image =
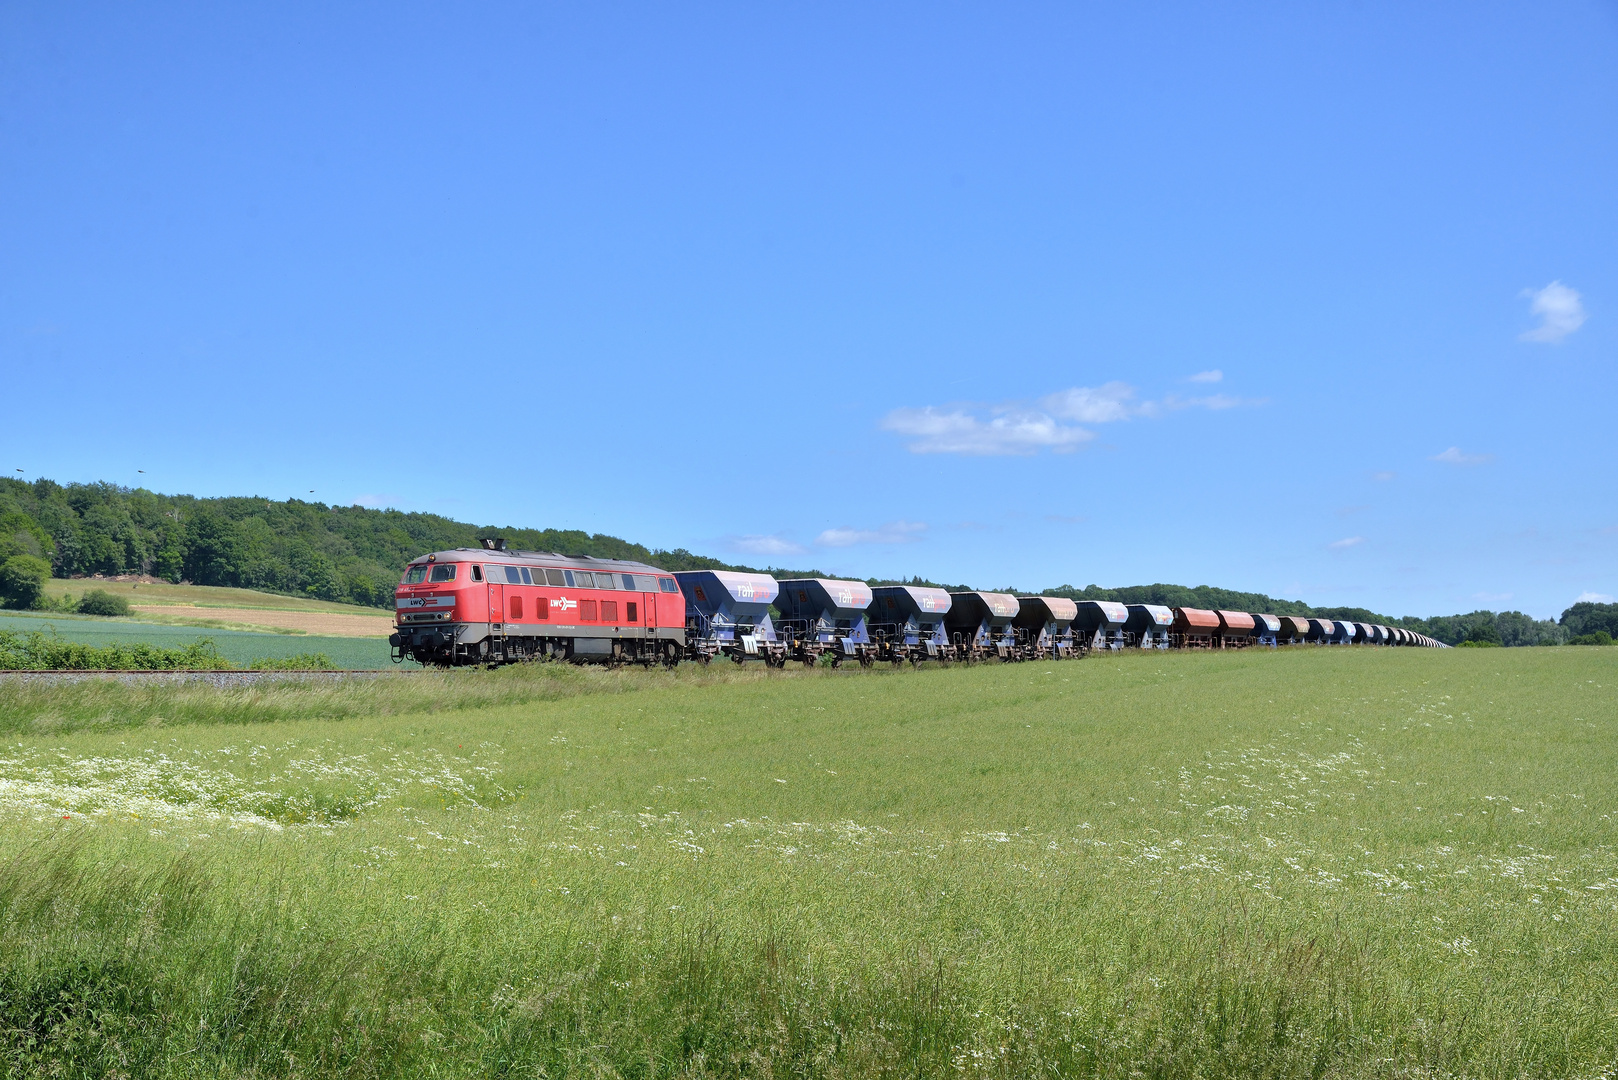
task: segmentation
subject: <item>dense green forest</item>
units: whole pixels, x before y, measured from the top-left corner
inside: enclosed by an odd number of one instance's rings
[[[436,515],[244,497],[208,499],[166,495],[104,483],[73,484],[0,478],[0,592],[12,607],[38,602],[40,578],[149,574],[175,581],[249,588],[373,606],[389,606],[403,564],[423,552],[477,546],[480,537],[503,536],[515,548],[644,561],[672,570],[703,569],[759,570],[779,576],[821,576],[818,571],[748,567],[677,550],[652,549],[616,537],[573,530],[479,527]],[[1449,616],[1395,618],[1358,608],[1313,608],[1302,602],[1210,587],[1157,584],[1116,588],[1061,586],[1044,592],[1072,598],[1307,615],[1400,625],[1451,644],[1529,645],[1596,642],[1618,635],[1618,605],[1574,604],[1559,621],[1536,620],[1519,612],[1480,611]],[[915,579],[906,584],[939,584]]]

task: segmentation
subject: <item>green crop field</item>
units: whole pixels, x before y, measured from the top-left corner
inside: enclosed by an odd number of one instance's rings
[[[307,653],[325,653],[342,669],[379,669],[393,667],[386,638],[326,637],[163,625],[120,618],[7,612],[0,610],[0,630],[22,635],[37,631],[56,635],[64,640],[102,646],[113,644],[182,647],[203,638],[213,639],[221,655],[240,668],[257,659],[276,659]]]
[[[1618,649],[1404,650],[1298,648],[1275,653],[1140,655],[936,671],[597,671],[552,666],[417,676],[350,687],[0,687],[0,1041],[9,1075],[115,1076],[750,1077],[980,1076],[1239,1077],[1611,1077],[1618,1044]]]

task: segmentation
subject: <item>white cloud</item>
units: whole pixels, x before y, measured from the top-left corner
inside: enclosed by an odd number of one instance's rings
[[[825,547],[848,547],[861,544],[895,544],[913,542],[929,527],[924,523],[899,520],[887,523],[873,530],[862,530],[844,527],[824,530],[816,539],[816,544]]]
[[[1465,454],[1457,447],[1453,446],[1438,454],[1433,456],[1428,460],[1459,466],[1474,466],[1488,463],[1493,460],[1493,455],[1485,454]]]
[[[1575,603],[1584,602],[1606,604],[1610,604],[1614,602],[1614,597],[1611,595],[1599,593],[1591,591],[1584,591],[1576,598]]]
[[[1520,340],[1547,343],[1558,343],[1581,327],[1587,317],[1582,305],[1581,294],[1557,280],[1538,290],[1523,290],[1522,296],[1531,298],[1530,312],[1541,319],[1539,326],[1520,335]]]
[[[1331,542],[1327,545],[1329,549],[1340,550],[1360,545],[1365,543],[1365,538],[1361,536],[1354,536]]]
[[[1040,400],[1038,404],[1053,415],[1062,419],[1086,423],[1101,423],[1128,420],[1136,408],[1131,405],[1135,390],[1124,382],[1112,381],[1098,388],[1076,387],[1054,393]]]
[[[801,554],[805,551],[803,547],[778,535],[763,535],[751,534],[731,538],[725,542],[731,550],[748,554],[770,556],[777,556]]]
[[[1170,411],[1192,408],[1219,410],[1264,402],[1221,395],[1193,398],[1171,396],[1159,402],[1135,402],[1135,388],[1115,380],[1098,387],[1074,387],[1045,396],[1032,405],[1012,401],[989,407],[902,407],[889,412],[880,424],[883,429],[914,439],[906,446],[913,453],[948,453],[982,456],[1031,455],[1045,449],[1060,453],[1073,451],[1096,437],[1093,431],[1075,424],[1096,424],[1126,421],[1138,417],[1156,417]]]
[[[893,409],[882,422],[882,428],[914,439],[907,448],[914,453],[949,453],[979,456],[1030,455],[1047,448],[1056,452],[1069,452],[1095,437],[1094,433],[1082,428],[1062,424],[1048,414],[1035,411],[1010,411],[985,419],[962,410],[946,411],[926,407]]]
[[[1198,383],[1217,383],[1223,380],[1223,373],[1218,368],[1197,373],[1189,377],[1187,381]]]

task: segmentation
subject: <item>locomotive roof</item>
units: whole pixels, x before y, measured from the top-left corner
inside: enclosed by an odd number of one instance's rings
[[[480,548],[459,548],[431,553],[436,561],[466,561],[490,564],[539,565],[575,569],[596,569],[657,574],[668,574],[664,570],[636,561],[597,558],[586,556],[568,556],[550,552],[515,550],[491,550]],[[413,563],[424,562],[429,556],[424,555],[410,561]]]

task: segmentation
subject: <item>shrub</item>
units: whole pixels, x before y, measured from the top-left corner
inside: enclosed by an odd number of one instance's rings
[[[50,564],[40,557],[26,554],[9,556],[0,567],[0,597],[6,606],[27,609],[43,596],[45,584],[51,573]]]
[[[1579,635],[1572,638],[1568,644],[1574,645],[1597,646],[1609,646],[1614,644],[1614,639],[1606,630],[1599,630],[1592,633]]]
[[[0,670],[229,670],[232,666],[218,651],[213,639],[204,638],[182,648],[164,648],[144,644],[96,646],[62,640],[54,634],[34,632],[25,636],[0,629]]]
[[[337,665],[326,653],[306,653],[280,658],[260,658],[251,662],[248,670],[263,671],[274,671],[339,670]]]
[[[86,592],[77,603],[76,611],[81,614],[104,616],[129,616],[130,606],[126,598],[108,592],[102,589],[93,589]]]

